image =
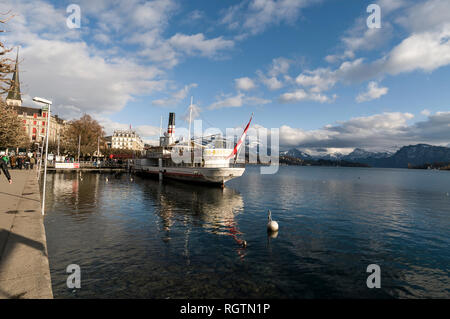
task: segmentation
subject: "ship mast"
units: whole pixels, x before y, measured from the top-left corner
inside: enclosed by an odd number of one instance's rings
[[[193,100],[193,96],[191,96],[191,103],[189,109],[189,121],[188,138],[188,142],[190,146],[191,144],[191,124],[192,110]]]
[[[192,158],[191,148],[193,145],[193,143],[191,143],[191,126],[192,110],[193,100],[193,96],[191,96],[191,103],[189,109],[189,121],[188,138],[188,142],[189,144],[188,149],[191,155],[191,160]],[[192,162],[192,166],[194,166],[195,165],[193,161]]]

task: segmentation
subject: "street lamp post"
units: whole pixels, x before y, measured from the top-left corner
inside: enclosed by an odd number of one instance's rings
[[[45,212],[45,207],[46,185],[46,175],[47,171],[48,149],[49,129],[50,123],[51,109],[52,101],[37,97],[34,97],[33,100],[34,101],[38,103],[43,104],[46,106],[47,110],[47,114],[46,135],[45,141],[46,145],[45,157],[44,168],[44,176],[43,187],[42,208],[41,212],[43,216]],[[41,154],[41,160],[42,158],[42,154]]]
[[[79,135],[78,146],[78,151],[77,162],[80,163],[80,150],[81,138],[81,134]]]

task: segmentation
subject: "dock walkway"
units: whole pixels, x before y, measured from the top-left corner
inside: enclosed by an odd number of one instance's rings
[[[45,232],[43,216],[41,214],[41,201],[38,183],[35,170],[10,170],[14,182],[10,185],[3,174],[0,175],[0,299],[9,298],[53,298]]]

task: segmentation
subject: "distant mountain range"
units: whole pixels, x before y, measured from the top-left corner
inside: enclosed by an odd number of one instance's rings
[[[427,164],[440,163],[450,163],[450,147],[435,146],[426,144],[418,144],[414,145],[404,146],[395,153],[387,152],[370,152],[363,149],[357,148],[352,152],[346,155],[338,154],[340,153],[313,156],[297,149],[293,149],[281,153],[281,155],[297,158],[304,160],[325,160],[342,161],[366,164],[372,167],[382,167],[405,168]]]

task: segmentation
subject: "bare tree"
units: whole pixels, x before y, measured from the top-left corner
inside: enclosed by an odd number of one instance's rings
[[[25,133],[25,129],[22,122],[18,117],[17,112],[11,107],[7,106],[4,100],[4,95],[9,89],[12,82],[9,75],[14,71],[14,60],[6,57],[6,54],[11,51],[0,40],[0,147],[18,147],[27,146],[28,142],[28,139]],[[14,16],[11,15],[5,19],[0,19],[0,25],[5,23]],[[0,33],[5,31],[0,29]]]
[[[0,41],[0,95],[6,94],[11,85],[12,81],[9,76],[14,70],[14,61],[6,55],[13,50],[9,49]],[[4,25],[8,21],[14,16],[12,15],[7,16],[9,12],[2,15],[7,17],[3,19],[0,18],[0,26]],[[5,29],[0,29],[0,33],[5,32]]]

